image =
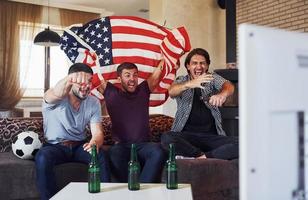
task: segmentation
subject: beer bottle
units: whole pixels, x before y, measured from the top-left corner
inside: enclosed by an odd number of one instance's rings
[[[94,143],[91,147],[91,160],[89,164],[88,171],[88,189],[89,193],[96,193],[100,192],[100,170],[97,155],[97,149],[95,144]]]
[[[178,188],[177,173],[177,166],[175,158],[175,148],[173,143],[169,144],[169,158],[166,163],[166,167],[167,173],[166,172],[167,177],[166,184],[167,189],[176,189]]]
[[[140,165],[137,159],[136,145],[134,144],[132,144],[131,147],[131,151],[130,160],[128,164],[128,189],[131,190],[139,190],[140,188],[139,176],[140,174]]]

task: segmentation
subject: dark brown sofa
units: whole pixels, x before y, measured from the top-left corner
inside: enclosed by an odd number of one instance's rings
[[[18,133],[25,131],[33,131],[39,133],[42,140],[43,140],[42,118],[0,118],[0,199],[38,199],[39,195],[36,188],[35,181],[35,166],[33,160],[22,160],[13,155],[11,148],[11,143]],[[229,161],[214,159],[207,159],[205,160],[177,160],[178,166],[178,178],[180,183],[190,183],[192,187],[193,200],[234,200],[238,199],[238,187],[239,183],[238,178],[238,160]],[[87,181],[87,166],[79,163],[67,163],[56,167],[55,171],[57,178],[57,183],[59,188],[63,187],[71,181]],[[173,118],[163,115],[150,115],[151,138],[153,142],[159,142],[161,133],[169,131],[173,121]],[[112,145],[111,134],[111,123],[109,117],[104,117],[102,122],[105,133],[105,146]],[[162,173],[162,182],[165,182],[165,177]]]

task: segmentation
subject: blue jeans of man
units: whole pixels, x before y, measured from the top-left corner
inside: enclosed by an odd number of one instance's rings
[[[166,159],[166,155],[159,143],[153,143],[150,142],[146,143],[137,143],[136,148],[138,160],[140,163],[142,169],[140,175],[140,183],[147,183],[160,182],[160,178]],[[122,182],[127,182],[128,178],[128,163],[130,159],[130,152],[131,144],[124,143],[119,143],[112,146],[109,150],[109,156],[110,158],[112,171],[117,181]]]
[[[65,163],[72,162],[78,162],[87,164],[90,162],[91,156],[88,152],[83,149],[83,143],[75,146],[66,146],[59,144],[45,144],[38,152],[35,157],[36,170],[37,182],[37,186],[42,200],[48,199],[52,197],[58,190],[55,178],[54,170],[54,166]],[[100,163],[101,176],[100,178],[102,182],[110,182],[110,172],[108,158],[106,157],[106,153],[101,149],[98,155],[99,165]]]
[[[161,142],[163,147],[167,150],[169,143],[174,143],[175,147],[176,155],[179,155],[189,157],[196,157],[200,156],[204,154],[209,158],[227,159],[226,160],[238,158],[239,152],[238,141],[238,137],[234,137],[218,135],[216,133],[190,132],[186,131],[180,132],[174,132],[170,131],[172,132],[165,133],[161,135]]]

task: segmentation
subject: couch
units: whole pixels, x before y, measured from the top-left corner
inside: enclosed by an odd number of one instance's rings
[[[33,131],[39,134],[41,140],[43,141],[43,135],[42,118],[0,118],[0,199],[39,199],[39,195],[36,188],[35,177],[35,165],[33,160],[23,160],[18,158],[12,153],[11,144],[16,135],[23,131]],[[234,200],[238,199],[239,194],[238,160],[229,161],[216,159],[197,160],[193,159],[183,159],[177,160],[178,168],[178,179],[180,183],[190,183],[192,187],[193,200]],[[68,163],[57,166],[55,170],[58,188],[62,188],[71,181],[87,181],[87,165],[79,163]],[[150,115],[151,140],[159,143],[161,134],[169,130],[173,122],[173,118],[163,115]],[[103,117],[103,126],[105,133],[105,137],[104,146],[112,145],[111,132],[111,123],[109,117]],[[165,176],[163,172],[162,177],[162,182],[165,182]]]

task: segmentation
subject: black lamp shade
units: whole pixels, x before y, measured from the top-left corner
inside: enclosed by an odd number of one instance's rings
[[[225,2],[229,0],[217,0],[217,2],[219,6],[221,9],[225,9],[226,8],[225,4],[227,3]]]
[[[34,44],[38,45],[47,46],[58,46],[60,41],[60,36],[55,32],[50,30],[49,27],[43,31],[39,33],[38,33],[34,39]]]

